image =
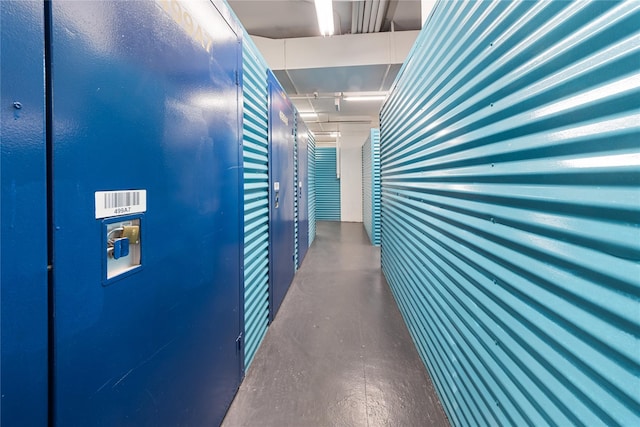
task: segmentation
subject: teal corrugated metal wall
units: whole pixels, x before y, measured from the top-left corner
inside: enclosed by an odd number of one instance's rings
[[[369,137],[362,147],[362,198],[363,220],[363,225],[372,244],[374,244],[374,237],[372,233],[373,229],[373,214],[372,163],[371,137]]]
[[[316,178],[315,145],[315,137],[313,133],[309,131],[308,136],[308,212],[309,224],[308,229],[309,237],[308,242],[311,247],[316,235],[316,191],[315,186]]]
[[[316,218],[319,220],[325,220],[340,221],[341,217],[340,206],[340,181],[337,177],[336,162],[336,148],[330,147],[316,147],[315,167],[316,179],[315,185],[316,191]]]
[[[299,266],[299,247],[298,228],[299,212],[298,214],[299,205],[298,198],[299,200],[298,171],[298,143],[297,124],[298,114],[296,110],[294,114],[294,147],[293,151],[294,159],[294,236],[295,240],[294,255],[294,268],[297,270]]]
[[[380,219],[381,211],[380,205],[381,197],[380,149],[380,133],[379,129],[372,129],[371,133],[372,147],[372,190],[373,198],[372,207],[373,211],[372,228],[374,238],[373,241],[375,245],[380,245],[380,231],[381,223]]]
[[[376,246],[380,245],[380,134],[379,129],[371,129],[369,137],[362,148],[362,167],[363,181],[362,185],[363,193],[363,222],[371,243]]]
[[[453,425],[461,426],[514,425],[640,425],[640,242],[640,2],[559,2],[439,2],[400,73],[381,112],[382,216],[382,268]]]
[[[244,233],[244,290],[245,294],[244,303],[245,330],[244,334],[245,370],[250,366],[256,351],[266,332],[269,318],[268,283],[268,235],[269,231],[268,198],[268,126],[267,67],[265,61],[246,34],[243,41],[243,94],[244,98],[243,131],[244,183]]]

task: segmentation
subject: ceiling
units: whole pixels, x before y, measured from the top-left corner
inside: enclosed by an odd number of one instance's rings
[[[409,33],[408,47],[412,44],[421,22],[421,2],[417,0],[397,0],[393,1],[375,0],[359,1],[333,0],[335,32],[330,41],[336,54],[334,61],[329,49],[329,59],[320,64],[312,60],[293,66],[285,58],[283,66],[274,65],[271,53],[263,48],[264,44],[281,42],[282,46],[296,44],[303,46],[288,55],[298,57],[305,52],[305,43],[309,42],[307,51],[322,53],[323,40],[319,35],[314,0],[228,0],[230,5],[267,60],[281,84],[301,113],[316,112],[316,117],[305,116],[304,120],[319,142],[336,142],[336,131],[342,137],[348,134],[364,143],[370,128],[378,126],[378,116],[382,100],[352,101],[346,99],[351,95],[386,95],[400,68],[403,58],[396,60],[361,59],[351,62],[340,57],[341,49],[335,50],[336,42],[346,53],[355,46],[356,54],[348,54],[354,57],[366,56],[368,50],[385,50],[387,41],[370,33],[376,33],[374,22],[378,23],[381,33],[392,31]],[[361,34],[355,38],[350,34]]]
[[[314,0],[229,0],[228,2],[249,33],[248,34],[275,39],[319,36]],[[416,30],[420,28],[421,0],[389,0],[380,31],[390,31],[392,21],[396,31]],[[365,1],[333,0],[335,35],[352,34],[353,3],[363,5]]]

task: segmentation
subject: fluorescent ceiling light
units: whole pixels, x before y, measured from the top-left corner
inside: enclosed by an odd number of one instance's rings
[[[315,4],[317,16],[320,32],[322,36],[329,36],[333,35],[334,31],[332,0],[315,0]]]
[[[303,113],[299,113],[300,117],[305,118],[317,118],[317,113],[311,112],[301,112]]]
[[[331,131],[317,131],[319,132],[314,132],[314,135],[321,137],[321,136],[332,137],[337,137],[341,136],[341,132]]]
[[[378,101],[383,100],[387,97],[384,95],[376,95],[372,96],[347,96],[343,99],[346,101]]]

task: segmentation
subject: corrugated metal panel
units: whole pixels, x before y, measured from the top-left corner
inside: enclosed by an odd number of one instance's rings
[[[297,122],[298,113],[296,109],[294,116],[294,146],[293,150],[294,162],[294,236],[295,240],[294,249],[294,266],[297,271],[299,264],[298,262],[299,258],[299,242],[298,233],[299,223],[298,225],[299,215],[298,211],[299,207],[299,200],[298,194],[299,190],[298,183],[298,145]]]
[[[244,182],[244,233],[244,284],[245,300],[244,304],[245,322],[244,342],[245,356],[245,370],[249,367],[260,343],[265,336],[269,320],[268,279],[269,275],[268,240],[269,236],[268,187],[268,122],[267,67],[261,55],[246,33],[243,42],[243,91],[244,99],[243,132]]]
[[[520,2],[484,1],[463,3],[440,2],[414,48],[382,110],[382,267],[453,425],[640,425],[640,308],[639,304],[640,132],[640,2]]]
[[[369,137],[362,148],[362,165],[363,181],[362,185],[363,193],[363,219],[365,228],[372,244],[377,246],[380,245],[380,133],[379,129],[371,129]]]
[[[310,247],[315,239],[316,233],[316,187],[315,189],[316,181],[316,163],[315,159],[316,154],[315,137],[313,133],[309,131],[308,144],[308,213],[309,223],[308,228],[309,238],[308,242]]]
[[[372,244],[374,244],[374,238],[372,234],[373,228],[373,215],[372,164],[371,138],[370,135],[362,147],[362,193],[363,225]]]
[[[327,220],[340,221],[341,217],[340,206],[340,182],[337,177],[336,162],[336,148],[332,147],[318,147],[316,150],[315,165],[316,179],[315,185],[316,191],[316,218],[319,220]]]
[[[307,126],[303,119],[297,115],[296,129],[297,141],[297,157],[298,185],[296,186],[298,194],[297,198],[298,202],[298,266],[304,262],[309,246],[309,231],[308,186],[309,182],[308,155],[308,147],[309,131]]]
[[[372,206],[373,212],[372,229],[374,238],[372,242],[376,245],[380,245],[380,229],[381,225],[380,218],[381,212],[380,208],[381,194],[380,154],[380,129],[372,129],[371,133],[372,149],[372,195],[373,199]]]

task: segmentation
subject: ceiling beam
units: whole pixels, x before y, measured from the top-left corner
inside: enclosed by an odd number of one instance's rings
[[[251,37],[266,60],[270,68],[274,70],[288,70],[386,64],[400,64],[404,62],[420,31],[400,31],[394,32],[340,35],[329,37],[313,37],[282,39],[271,39],[254,36]]]

